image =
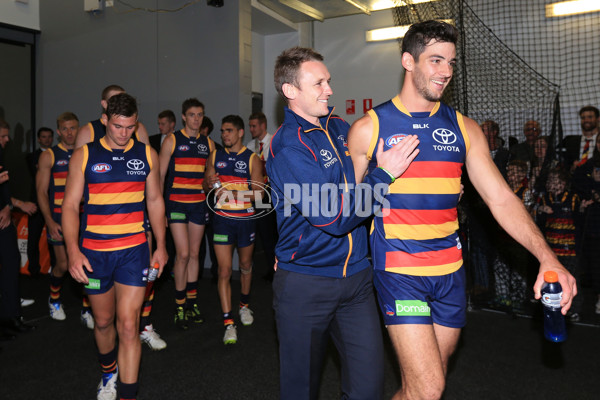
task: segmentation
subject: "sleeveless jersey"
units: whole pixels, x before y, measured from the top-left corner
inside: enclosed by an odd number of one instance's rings
[[[401,177],[390,186],[382,212],[374,218],[371,234],[371,245],[373,262],[375,269],[416,276],[434,276],[450,274],[462,266],[461,245],[457,234],[458,224],[456,207],[459,199],[462,168],[470,144],[461,113],[442,103],[437,103],[431,112],[410,113],[397,97],[368,112],[373,122],[374,130],[368,153],[371,159],[370,168],[376,167],[375,152],[379,138],[384,139],[384,150],[388,150],[408,135],[417,135],[420,141],[418,155]]]
[[[48,189],[48,197],[50,204],[52,219],[59,224],[61,223],[61,209],[64,198],[64,194],[67,174],[68,172],[68,164],[73,152],[73,149],[68,150],[60,143],[49,149],[52,159],[51,175]]]
[[[90,136],[90,142],[97,142],[106,135],[106,127],[100,118],[89,122],[88,124],[90,128],[91,135]],[[135,133],[132,137],[135,140],[139,141],[137,127]]]
[[[131,139],[125,149],[110,149],[104,138],[99,141],[87,144],[84,148],[84,160],[82,168],[85,177],[84,198],[84,211],[82,215],[82,225],[83,229],[81,246],[87,249],[98,251],[111,251],[129,248],[147,242],[144,230],[145,193],[146,179],[152,168],[151,162],[150,147]]]
[[[173,132],[174,138],[167,176],[165,200],[182,203],[197,203],[205,201],[206,197],[202,187],[205,171],[206,161],[210,153],[215,149],[214,142],[210,139],[202,135],[193,138],[188,136],[184,129]]]
[[[245,191],[252,190],[250,185],[251,175],[252,159],[257,156],[256,154],[245,147],[244,147],[237,153],[231,153],[225,149],[216,151],[213,159],[215,171],[218,174],[223,187],[228,190]],[[228,217],[248,217],[254,215],[254,208],[251,201],[240,201],[244,199],[229,198],[224,204],[218,204],[215,208],[215,214]]]
[[[563,256],[576,257],[576,235],[575,216],[579,208],[580,203],[579,198],[575,193],[565,192],[556,198],[550,193],[546,193],[541,200],[541,205],[552,207],[553,213],[546,216],[544,231],[545,238],[551,248],[557,256]]]

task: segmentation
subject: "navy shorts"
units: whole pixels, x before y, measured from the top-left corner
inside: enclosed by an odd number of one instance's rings
[[[212,221],[213,231],[213,241],[214,245],[233,245],[241,248],[249,246],[254,243],[256,234],[256,222],[254,219],[234,218],[225,217],[215,214]]]
[[[376,289],[380,309],[383,315],[384,323],[388,325],[407,324],[436,324],[453,328],[463,328],[466,323],[466,316],[465,269],[462,267],[455,272],[447,275],[435,276],[414,276],[394,273],[378,270],[374,270],[374,285]]]
[[[166,212],[169,225],[170,223],[186,223],[190,222],[199,225],[206,225],[209,220],[209,212],[208,207],[205,201],[198,203],[182,203],[170,201],[166,201]]]
[[[120,250],[112,251],[98,251],[81,248],[82,253],[87,257],[93,270],[91,273],[84,268],[84,270],[89,280],[89,284],[85,286],[86,293],[90,295],[105,293],[113,287],[115,282],[125,285],[132,286],[146,286],[147,276],[150,260],[149,247],[146,242],[136,246]]]

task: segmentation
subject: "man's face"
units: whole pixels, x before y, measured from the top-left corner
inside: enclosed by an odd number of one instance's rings
[[[513,188],[518,187],[522,183],[526,176],[525,170],[519,166],[515,165],[509,165],[507,168],[507,178],[509,185]]]
[[[319,61],[308,61],[302,63],[298,71],[298,85],[295,98],[289,101],[290,107],[299,115],[305,119],[312,122],[316,118],[324,116],[329,113],[328,106],[328,99],[333,93],[329,84],[331,77],[325,65]]]
[[[558,175],[554,173],[555,174],[549,174],[546,185],[546,188],[548,192],[554,195],[559,195],[565,191],[566,185],[566,184]]]
[[[204,115],[204,111],[202,107],[191,107],[181,116],[185,124],[186,128],[198,131],[202,123],[202,120]]]
[[[40,132],[40,136],[38,138],[38,142],[42,148],[46,148],[46,149],[51,147],[53,142],[53,132],[51,131],[47,131],[43,130],[45,131]]]
[[[110,140],[119,147],[125,147],[136,130],[137,124],[137,113],[134,116],[128,117],[117,115],[113,115],[107,120],[106,133]]]
[[[0,146],[3,148],[5,148],[6,144],[10,141],[9,132],[9,130],[4,128],[0,128]]]
[[[226,148],[230,148],[237,145],[242,139],[244,133],[242,129],[238,129],[231,123],[223,123],[221,129],[222,144]]]
[[[158,121],[159,132],[163,135],[165,135],[169,134],[174,131],[175,122],[170,121],[169,118],[165,117],[163,118],[159,118]]]
[[[261,139],[266,133],[266,125],[263,123],[259,123],[261,122],[257,119],[253,119],[249,120],[249,127],[251,135],[253,139]]]
[[[68,146],[74,146],[79,126],[78,120],[70,120],[68,121],[61,121],[57,130],[58,135],[61,141]]]
[[[580,114],[580,120],[582,131],[587,132],[594,131],[598,126],[598,119],[593,111],[585,111]]]
[[[413,60],[412,77],[414,85],[421,96],[428,101],[435,102],[440,100],[445,89],[449,83],[453,75],[453,70],[456,63],[456,49],[454,44],[449,42],[439,42],[431,40],[425,48],[424,52],[420,55],[418,61],[408,55]]]
[[[495,130],[490,122],[484,122],[481,126],[483,132],[488,142],[488,143],[490,150],[494,150],[498,147],[496,139],[498,135],[498,131]]]
[[[540,134],[541,130],[538,122],[536,121],[527,121],[524,126],[524,134],[526,138],[526,142],[532,145]]]

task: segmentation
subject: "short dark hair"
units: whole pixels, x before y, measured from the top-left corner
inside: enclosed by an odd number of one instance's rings
[[[53,137],[54,132],[51,128],[47,127],[40,127],[37,131],[37,138],[39,139],[43,131],[44,132],[50,132]]]
[[[500,133],[499,132],[499,124],[496,122],[492,120],[487,120],[482,123],[482,127],[484,125],[489,125],[492,131]]]
[[[158,114],[158,118],[160,119],[167,118],[170,122],[174,123],[176,122],[176,118],[174,112],[171,110],[167,109],[162,111]]]
[[[134,97],[126,93],[121,93],[111,97],[107,103],[107,109],[106,111],[107,119],[110,120],[112,116],[116,116],[131,117],[138,114],[137,102]]]
[[[553,168],[555,169],[551,169],[548,173],[548,181],[550,177],[550,176],[554,176],[564,183],[569,183],[570,177],[570,176],[569,172],[562,168]]]
[[[249,120],[258,120],[260,124],[264,124],[266,128],[267,123],[267,120],[265,114],[261,112],[255,112],[250,115]]]
[[[600,113],[599,109],[593,106],[589,105],[582,107],[579,112],[579,115],[580,117],[583,112],[588,112],[590,111],[595,113],[596,118],[600,117]]]
[[[226,123],[230,123],[234,125],[238,130],[240,129],[244,129],[244,124],[243,120],[240,116],[236,115],[228,115],[222,118],[222,124]]]
[[[207,128],[208,129],[207,134],[208,136],[213,131],[214,127],[214,125],[212,121],[209,117],[204,116],[200,127],[200,130]]]
[[[10,129],[10,126],[4,119],[0,118],[0,128],[5,129]]]
[[[204,110],[205,108],[203,103],[201,102],[196,98],[187,98],[182,104],[182,115],[186,115],[185,114],[190,108],[195,107],[200,107]]]
[[[277,92],[285,99],[282,88],[283,84],[287,83],[292,85],[298,87],[298,72],[303,62],[314,61],[318,61],[322,62],[324,60],[323,56],[311,48],[294,47],[284,51],[277,57],[274,70],[274,81]]]
[[[75,121],[79,122],[79,121],[78,117],[73,113],[68,111],[61,114],[57,117],[57,128],[59,128],[60,123],[63,122],[75,120]],[[39,133],[38,136],[39,138]]]
[[[101,99],[107,101],[108,99],[108,94],[112,91],[116,91],[125,92],[125,88],[124,90],[121,86],[114,84],[113,84],[104,88],[101,95]]]
[[[520,160],[512,160],[507,164],[507,168],[511,166],[515,166],[524,173],[527,173],[527,167],[528,165],[526,161]]]
[[[449,42],[456,45],[459,33],[457,28],[445,22],[433,20],[412,24],[402,40],[402,54],[408,52],[417,62],[420,55],[424,52],[425,48],[431,40],[435,40],[437,42]]]

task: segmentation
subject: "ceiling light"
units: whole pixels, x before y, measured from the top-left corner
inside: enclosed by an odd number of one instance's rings
[[[597,0],[575,0],[573,1],[567,1],[550,4],[546,6],[546,17],[554,17],[600,11],[600,2]]]
[[[405,25],[403,26],[398,26],[378,29],[370,30],[366,32],[366,41],[368,42],[389,40],[401,38],[405,35],[411,25]]]
[[[357,1],[353,0],[344,0],[348,3],[357,8],[363,12],[368,15],[372,14],[371,13],[368,7],[361,3]]]
[[[318,10],[298,0],[279,0],[279,2],[304,14],[321,22],[325,21],[324,20],[324,14]]]
[[[401,0],[378,0],[372,3],[370,7],[371,11],[376,11],[398,7],[407,5],[407,3]],[[427,2],[435,1],[437,0],[414,0],[410,3],[413,4],[423,3]]]

